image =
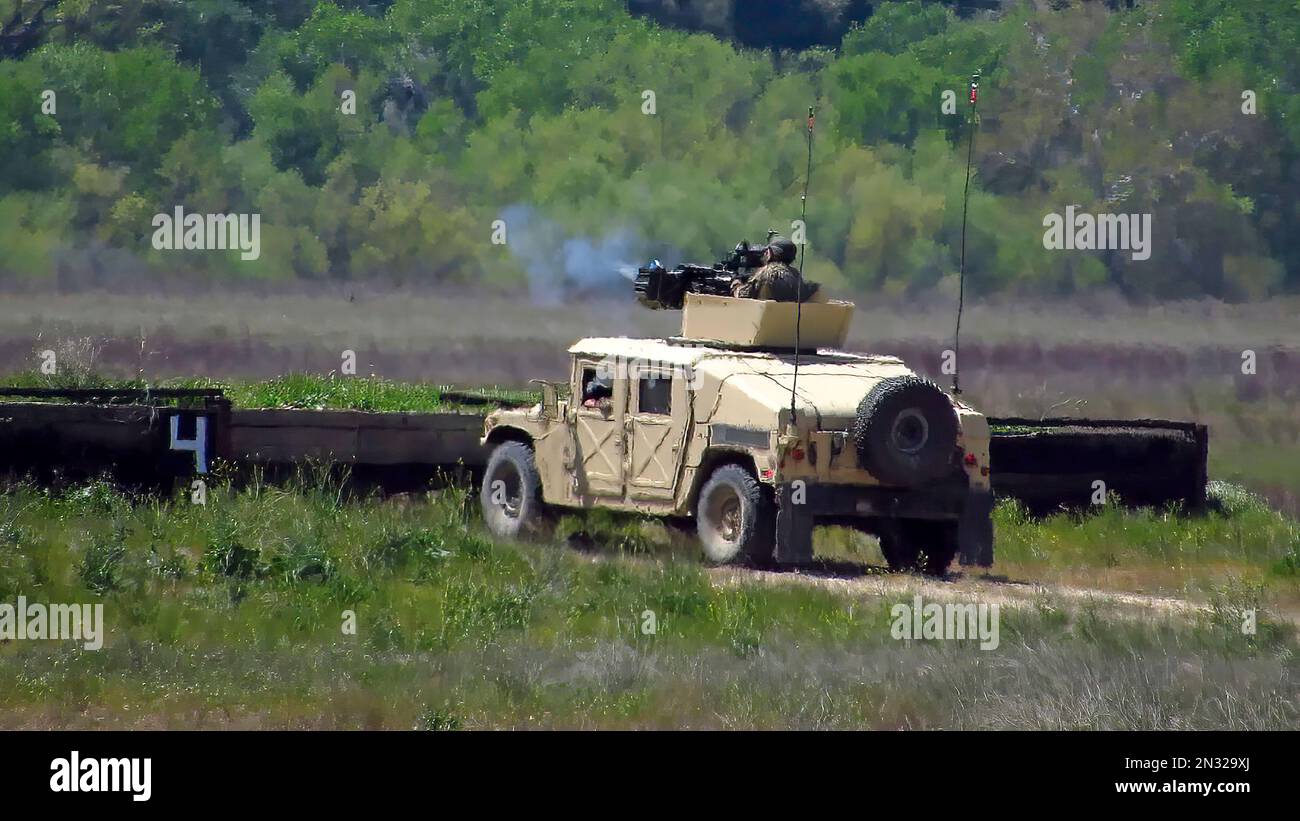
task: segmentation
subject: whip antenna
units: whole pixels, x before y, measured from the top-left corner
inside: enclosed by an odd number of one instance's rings
[[[954,337],[954,367],[952,393],[957,396],[961,393],[959,380],[960,358],[959,354],[961,321],[964,304],[964,278],[965,270],[967,217],[969,194],[970,173],[973,155],[973,145],[978,122],[977,112],[978,88],[980,75],[978,70],[972,75],[968,100],[971,113],[968,137],[968,151],[966,163],[959,268],[959,296]]]
[[[804,188],[801,198],[801,215],[800,226],[804,234],[799,247],[799,264],[796,271],[797,277],[795,347],[794,370],[792,381],[791,406],[791,424],[794,424],[796,408],[796,393],[798,372],[800,361],[800,340],[801,310],[803,298],[803,267],[805,263],[805,251],[807,243],[806,208],[812,165],[813,135],[815,119],[814,107],[809,105],[807,125],[807,163]]]

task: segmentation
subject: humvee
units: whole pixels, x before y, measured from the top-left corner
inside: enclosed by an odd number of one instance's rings
[[[842,351],[854,305],[819,297],[801,304],[690,293],[684,296],[682,335],[663,339],[587,338],[572,345],[568,383],[542,383],[542,401],[531,408],[501,409],[486,417],[483,443],[492,447],[479,494],[487,526],[496,536],[516,537],[539,529],[548,508],[605,508],[663,517],[694,528],[708,562],[800,565],[813,560],[812,531],[817,524],[850,525],[877,537],[889,566],[942,575],[959,552],[963,564],[991,565],[992,547],[989,429],[985,416],[907,368],[899,358]]]

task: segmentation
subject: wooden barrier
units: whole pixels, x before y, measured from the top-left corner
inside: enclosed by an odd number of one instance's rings
[[[109,472],[123,480],[156,482],[207,471],[218,457],[237,464],[322,464],[380,468],[405,465],[482,467],[488,452],[478,441],[483,431],[483,416],[472,413],[419,413],[330,410],[232,410],[224,399],[207,399],[201,407],[172,407],[156,405],[111,405],[34,402],[0,403],[0,469],[48,480],[56,476],[73,479]]]
[[[465,413],[424,413],[317,410],[234,410],[231,415],[228,457],[233,460],[260,463],[292,463],[310,461],[337,464],[382,466],[408,464],[481,466],[486,463],[487,451],[478,441],[483,432],[483,416]]]
[[[1049,512],[1064,507],[1085,507],[1095,504],[1097,495],[1115,494],[1128,506],[1161,506],[1175,501],[1190,509],[1200,509],[1206,504],[1208,431],[1205,425],[1161,420],[1124,420],[991,418],[990,468],[995,495],[1020,499],[1035,514]]]
[[[302,464],[343,465],[373,474],[377,484],[422,481],[436,469],[458,465],[472,470],[485,466],[489,449],[479,444],[484,419],[480,413],[372,412],[350,410],[232,409],[228,400],[211,392],[173,391],[170,397],[151,391],[132,398],[137,404],[94,404],[40,401],[0,403],[0,470],[32,476],[39,481],[74,480],[107,472],[125,481],[160,485],[205,471],[219,458],[237,465],[292,466]],[[1205,504],[1208,433],[1203,425],[1153,420],[994,419],[991,446],[992,481],[996,495],[1020,499],[1034,512],[1049,512],[1064,506],[1086,506],[1093,502],[1099,481],[1128,505],[1160,505],[1177,501],[1195,510]],[[48,391],[35,397],[114,402],[122,391],[95,392],[83,397]]]

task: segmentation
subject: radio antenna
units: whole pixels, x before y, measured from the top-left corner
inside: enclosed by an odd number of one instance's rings
[[[804,187],[801,198],[801,211],[800,228],[803,233],[803,241],[799,246],[799,264],[796,272],[797,276],[795,346],[794,369],[792,380],[790,415],[791,425],[795,422],[797,380],[800,361],[800,342],[801,310],[803,298],[803,267],[805,263],[807,239],[806,213],[808,192],[812,167],[813,149],[813,137],[815,118],[814,106],[809,106],[807,124],[807,163]]]
[[[968,134],[968,151],[966,163],[959,268],[959,296],[954,337],[954,368],[952,390],[954,396],[961,394],[959,379],[960,361],[960,339],[961,321],[964,304],[964,284],[966,249],[966,237],[969,190],[974,139],[978,123],[977,111],[978,89],[980,74],[978,70],[972,75],[968,99],[971,113]]]

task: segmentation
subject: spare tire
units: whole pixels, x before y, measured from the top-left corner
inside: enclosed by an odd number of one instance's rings
[[[934,382],[910,375],[885,378],[869,391],[859,404],[852,432],[856,445],[860,465],[884,484],[911,487],[948,475],[953,469],[959,425],[956,412],[948,396]]]

